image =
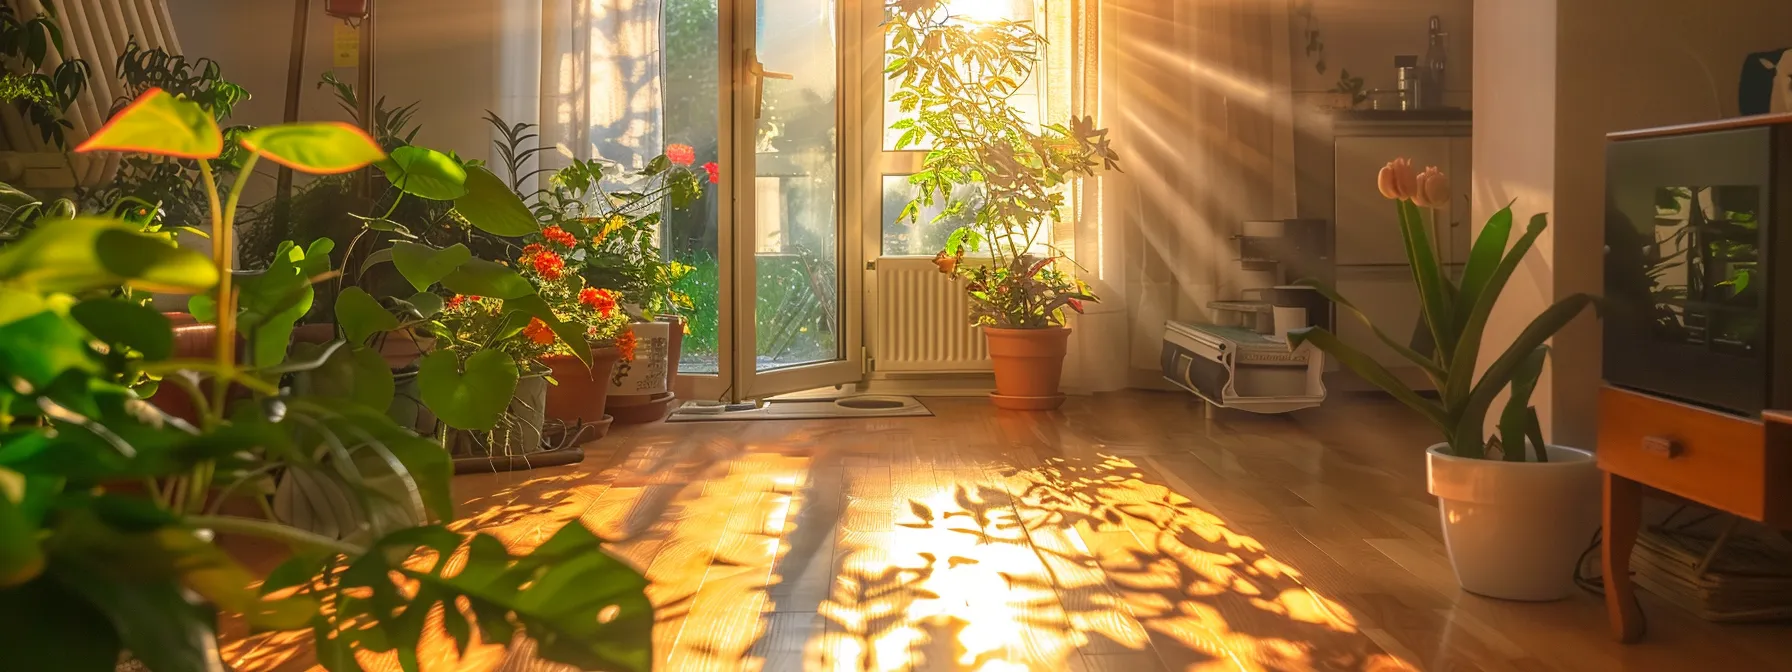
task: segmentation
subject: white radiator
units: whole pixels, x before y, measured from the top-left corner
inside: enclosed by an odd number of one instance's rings
[[[991,370],[985,338],[979,329],[968,324],[968,302],[960,280],[940,273],[930,257],[881,257],[876,261],[870,353],[874,372],[975,372]]]

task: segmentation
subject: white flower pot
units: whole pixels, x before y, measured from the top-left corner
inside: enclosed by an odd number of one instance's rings
[[[1573,575],[1575,564],[1588,546],[1600,520],[1600,477],[1592,452],[1555,445],[1548,446],[1549,462],[1514,462],[1461,458],[1446,453],[1447,445],[1440,443],[1428,449],[1428,491],[1439,498],[1443,535],[1460,587],[1478,595],[1512,600],[1545,601],[1565,598],[1574,591]]]
[[[666,392],[668,388],[669,340],[669,325],[665,322],[648,322],[629,325],[636,335],[636,342],[633,360],[619,361],[613,370],[612,383],[609,394],[613,397],[635,395],[653,395]]]

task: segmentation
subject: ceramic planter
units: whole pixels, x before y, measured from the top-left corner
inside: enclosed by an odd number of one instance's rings
[[[612,375],[619,353],[614,346],[607,344],[593,344],[591,348],[591,364],[589,368],[573,355],[552,355],[541,358],[542,364],[548,366],[556,384],[547,389],[545,404],[545,418],[559,421],[569,426],[581,423],[596,423],[603,419],[610,388]]]
[[[1555,445],[1548,446],[1549,462],[1514,462],[1456,457],[1447,453],[1447,445],[1439,443],[1427,451],[1429,493],[1438,497],[1444,540],[1459,583],[1464,590],[1484,596],[1521,601],[1545,601],[1562,599],[1574,592],[1573,569],[1599,525],[1601,498],[1599,473],[1592,452]]]
[[[999,408],[1014,410],[1050,410],[1060,407],[1066,397],[1059,390],[1070,330],[1064,326],[1032,329],[1016,329],[985,326],[984,331],[993,365],[996,391],[991,394],[991,401]]]
[[[632,362],[618,362],[605,412],[615,418],[615,423],[621,425],[653,422],[663,418],[673,397],[668,385],[675,361],[671,358],[672,323],[661,322],[631,324],[636,334],[635,356]]]
[[[655,318],[668,324],[668,355],[667,378],[667,390],[676,393],[677,389],[677,378],[681,361],[682,341],[686,322],[681,317],[674,315],[660,315]]]

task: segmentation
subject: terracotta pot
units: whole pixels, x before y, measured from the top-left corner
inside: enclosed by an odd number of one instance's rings
[[[162,313],[169,320],[172,326],[176,327],[197,324],[197,320],[191,313],[175,311],[166,311]]]
[[[1050,410],[1058,407],[1064,402],[1064,395],[1058,392],[1070,329],[1063,327],[1053,327],[1033,329],[1015,329],[984,326],[984,331],[994,369],[996,390],[991,396],[992,402],[999,408],[1014,410]]]
[[[335,323],[312,323],[295,326],[290,339],[296,343],[324,344],[333,341],[338,337]]]
[[[410,366],[432,349],[435,342],[434,337],[423,336],[412,333],[404,333],[393,332],[384,335],[378,339],[378,347],[389,368],[396,370]]]
[[[174,346],[172,356],[176,358],[209,360],[214,354],[217,339],[216,324],[188,324],[173,327]],[[150,402],[170,415],[194,423],[198,423],[198,413],[187,390],[175,384],[164,382],[150,398]],[[201,384],[200,389],[204,390],[207,386]]]
[[[541,363],[548,366],[557,385],[549,387],[546,394],[545,417],[551,420],[559,420],[568,425],[581,422],[588,423],[598,422],[603,418],[610,385],[610,377],[620,352],[614,346],[593,344],[591,352],[592,363],[589,369],[573,355],[551,355],[540,359]]]

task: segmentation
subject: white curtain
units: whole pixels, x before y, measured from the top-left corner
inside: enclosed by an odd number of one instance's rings
[[[599,157],[635,168],[662,152],[661,57],[661,0],[503,0],[499,48],[500,79],[496,109],[507,121],[539,123],[540,167],[552,169],[565,165],[566,157],[588,158]]]
[[[1103,311],[1079,319],[1070,379],[1087,391],[1161,385],[1158,369],[1164,321],[1210,321],[1208,302],[1225,297],[1237,284],[1231,239],[1245,220],[1292,217],[1294,208],[1287,3],[1261,0],[1103,0],[1100,13],[1098,121],[1109,129],[1124,172],[1108,172],[1085,188],[1087,206],[1076,230],[1077,256],[1104,301]]]
[[[122,85],[112,76],[114,64],[130,40],[134,39],[145,49],[162,48],[172,53],[181,53],[165,0],[60,0],[54,3],[66,51],[60,53],[52,47],[42,67],[51,71],[68,58],[84,58],[90,69],[88,87],[64,116],[72,125],[65,135],[71,148],[103,124],[114,100],[123,95]],[[10,151],[59,154],[61,150],[46,145],[35,128],[10,106],[0,106],[0,137]],[[121,157],[111,154],[69,156],[78,182],[91,185],[102,181],[115,169]],[[43,0],[5,0],[23,20],[47,12]]]

